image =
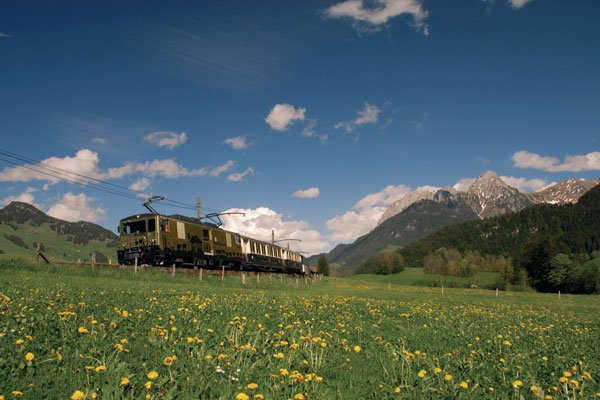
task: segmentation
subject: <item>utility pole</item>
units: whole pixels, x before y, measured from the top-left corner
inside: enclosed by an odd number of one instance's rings
[[[274,230],[272,230],[272,242],[273,246],[275,242],[275,237]]]
[[[200,196],[198,196],[197,199],[197,211],[198,219],[201,219],[201,207]]]

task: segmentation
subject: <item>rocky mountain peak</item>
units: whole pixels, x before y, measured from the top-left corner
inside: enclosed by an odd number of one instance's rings
[[[468,190],[461,195],[466,202],[481,219],[518,211],[534,203],[526,196],[516,189],[506,184],[492,171],[488,171],[478,177]]]
[[[600,184],[600,180],[592,181],[588,181],[571,178],[571,179],[559,182],[559,183],[537,192],[528,194],[528,196],[533,203],[544,203],[557,204],[576,203],[580,197],[592,188],[599,184]]]

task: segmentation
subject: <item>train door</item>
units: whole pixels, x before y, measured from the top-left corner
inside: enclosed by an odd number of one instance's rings
[[[211,231],[209,229],[203,228],[202,231],[203,252],[207,255],[214,255],[214,251],[212,239],[211,235]]]

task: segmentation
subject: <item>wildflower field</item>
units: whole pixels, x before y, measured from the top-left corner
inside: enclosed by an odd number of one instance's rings
[[[564,296],[524,293],[475,290],[445,290],[399,286],[329,278],[314,280],[261,276],[260,283],[251,275],[243,285],[240,276],[220,277],[172,275],[158,271],[138,271],[101,268],[26,265],[20,261],[0,261],[0,399],[294,399],[397,399],[406,398],[535,399],[600,398],[600,299],[596,296]]]

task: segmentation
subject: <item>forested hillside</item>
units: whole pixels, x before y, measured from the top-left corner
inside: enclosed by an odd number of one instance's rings
[[[590,253],[600,248],[600,187],[596,187],[580,198],[578,203],[558,206],[545,204],[531,206],[517,213],[481,220],[475,220],[447,226],[400,250],[407,267],[423,267],[423,258],[441,248],[452,248],[464,253],[469,250],[491,255],[499,255],[513,257],[521,253],[523,247],[530,237],[537,235],[549,236],[566,246],[571,253]]]

